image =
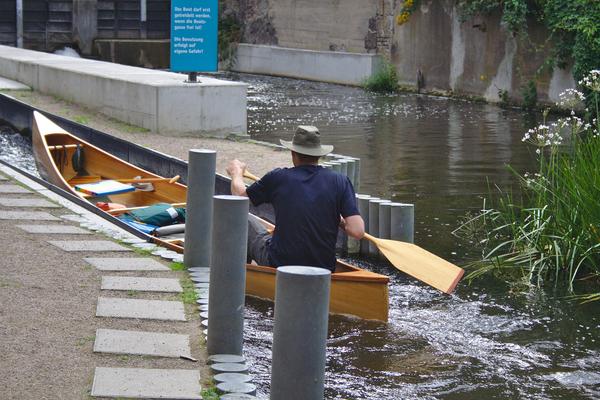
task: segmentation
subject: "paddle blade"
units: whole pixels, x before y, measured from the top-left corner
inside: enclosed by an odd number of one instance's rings
[[[427,251],[416,245],[409,243],[384,239],[375,238],[374,242],[385,257],[398,269],[425,283],[446,293],[450,294],[455,288],[464,273],[463,269]]]

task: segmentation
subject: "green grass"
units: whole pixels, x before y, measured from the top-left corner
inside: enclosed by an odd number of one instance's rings
[[[203,400],[217,400],[221,397],[220,396],[216,388],[217,387],[212,386],[206,388],[202,390],[201,395]]]
[[[364,89],[374,92],[383,93],[392,93],[397,92],[399,88],[397,71],[394,65],[387,61],[383,61],[378,71],[364,81],[362,85]]]
[[[89,118],[85,116],[81,115],[77,115],[79,116],[74,116],[73,119],[76,122],[83,125],[88,125],[89,123]]]
[[[180,262],[172,262],[169,264],[169,268],[174,271],[181,271],[186,270],[185,264]]]
[[[180,282],[183,289],[183,292],[179,295],[181,300],[185,304],[196,304],[197,296],[193,281],[189,277],[180,278]]]

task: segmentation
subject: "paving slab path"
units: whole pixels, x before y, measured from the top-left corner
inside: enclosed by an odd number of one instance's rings
[[[162,398],[172,398],[182,391],[190,398],[200,398],[200,376],[208,377],[199,314],[195,304],[187,304],[180,311],[188,321],[164,321],[106,317],[101,319],[95,316],[99,298],[105,296],[111,299],[125,292],[101,290],[102,276],[107,274],[139,277],[180,279],[185,276],[185,272],[169,270],[167,263],[156,257],[142,257],[132,251],[115,253],[84,249],[71,253],[49,243],[81,241],[82,236],[78,223],[60,217],[73,214],[72,210],[61,208],[21,207],[0,204],[0,339],[0,396],[1,400],[24,399],[91,399],[92,385],[102,380],[96,371],[120,371],[120,376],[136,377],[136,370],[151,370],[162,376],[169,376],[170,371],[190,371],[174,374],[184,377],[180,387],[170,393],[160,393]],[[121,331],[144,332],[173,335],[183,335],[189,338],[189,353],[196,362],[175,357],[150,357],[132,354],[94,353],[93,348],[99,329]],[[135,292],[135,300],[176,301],[179,295],[175,293],[149,293]],[[46,199],[34,191],[25,189],[0,173],[0,186],[29,193],[32,199]],[[40,217],[52,216],[52,221],[28,221],[21,224],[22,217]],[[84,230],[92,241],[111,240],[103,235]],[[131,381],[132,385],[143,385],[145,381]],[[122,270],[129,265],[134,265],[133,271]],[[15,221],[13,213],[23,213]],[[112,393],[124,397],[125,391]],[[101,268],[114,269],[108,273]],[[10,220],[1,217],[11,215]]]

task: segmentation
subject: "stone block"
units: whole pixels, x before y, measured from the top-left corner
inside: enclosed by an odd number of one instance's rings
[[[94,352],[104,353],[142,355],[177,358],[181,356],[191,357],[189,339],[189,335],[153,332],[131,331],[104,329],[98,329],[96,333],[96,337],[94,345]]]
[[[17,225],[17,227],[28,233],[47,234],[92,234],[88,231],[75,226],[67,225]]]
[[[154,369],[124,368],[114,368],[96,367],[91,395],[95,397],[106,397],[170,399],[202,399],[201,393],[200,374],[198,370],[176,370]]]
[[[132,290],[139,291],[162,292],[172,292],[179,293],[184,292],[178,279],[166,278],[154,278],[132,277],[108,276],[102,276],[101,290]]]
[[[59,221],[60,219],[50,214],[45,212],[31,211],[8,211],[0,210],[0,220],[26,220],[49,221]]]
[[[28,86],[15,81],[0,77],[0,89],[7,90],[31,90]]]
[[[59,208],[60,206],[56,204],[43,199],[31,198],[0,198],[0,205],[8,207],[22,207],[33,208],[37,207],[42,208]]]
[[[94,266],[99,270],[106,271],[170,271],[170,269],[166,266],[157,261],[150,258],[84,258],[84,261]]]
[[[1,184],[0,187],[0,193],[9,193],[13,194],[26,193],[31,194],[32,192],[18,185],[12,184]]]
[[[70,252],[98,252],[111,251],[120,252],[131,251],[131,249],[121,246],[113,242],[104,240],[92,240],[88,241],[48,241],[48,243],[60,248],[65,251]]]
[[[104,298],[100,297],[98,300],[96,316],[101,317],[132,318],[182,321],[186,321],[183,302],[175,301],[147,300],[133,299],[109,298]]]

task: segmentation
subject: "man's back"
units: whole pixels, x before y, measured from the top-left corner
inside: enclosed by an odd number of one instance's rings
[[[271,203],[275,209],[276,219],[276,228],[269,247],[271,260],[274,266],[289,265],[302,265],[324,267],[334,270],[335,264],[335,246],[340,218],[358,214],[353,187],[347,177],[316,165],[302,165],[292,168],[276,169],[248,188],[247,193],[253,204]]]

